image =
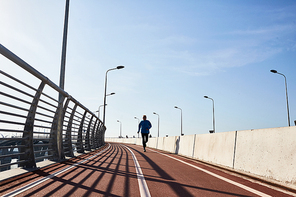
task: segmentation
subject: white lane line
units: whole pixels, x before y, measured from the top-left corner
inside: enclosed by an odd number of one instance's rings
[[[11,197],[19,194],[23,192],[40,184],[45,181],[54,177],[57,176],[57,175],[69,170],[74,167],[87,161],[93,158],[109,149],[111,145],[110,146],[110,142],[109,145],[107,148],[92,156],[79,162],[72,165],[66,168],[52,174],[38,180],[27,185],[9,193],[2,196],[3,197]]]
[[[121,144],[123,146],[129,150],[132,155],[134,162],[136,170],[138,182],[139,186],[140,194],[141,197],[151,197],[149,189],[147,185],[143,174],[140,166],[136,157],[132,151],[126,146]]]
[[[204,172],[217,178],[234,185],[246,190],[257,195],[264,197],[271,197],[270,195],[266,194],[254,189],[244,185],[231,180],[221,176],[209,171],[204,169],[191,164],[181,160],[173,157],[156,151],[151,149],[148,149],[154,152],[158,153],[173,159],[185,164],[186,164],[192,167]]]

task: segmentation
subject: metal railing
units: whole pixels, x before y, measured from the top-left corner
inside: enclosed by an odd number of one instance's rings
[[[0,171],[10,169],[12,165],[25,168],[36,168],[36,162],[43,161],[47,159],[59,161],[65,159],[65,157],[73,157],[75,151],[82,153],[98,148],[105,144],[104,139],[104,135],[106,129],[101,120],[93,113],[46,77],[6,48],[0,44],[0,53],[5,57],[4,64],[0,66],[6,70],[0,70],[0,154]],[[63,95],[60,101],[57,100],[59,94]]]

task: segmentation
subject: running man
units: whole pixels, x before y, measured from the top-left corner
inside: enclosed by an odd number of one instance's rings
[[[138,130],[137,134],[138,133],[140,132],[140,128],[141,130],[142,139],[144,151],[145,153],[146,151],[145,146],[146,148],[146,144],[148,141],[148,136],[150,132],[149,130],[152,126],[149,120],[148,121],[146,115],[143,115],[143,119],[139,124]]]

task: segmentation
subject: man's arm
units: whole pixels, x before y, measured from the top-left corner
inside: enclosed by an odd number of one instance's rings
[[[141,125],[141,121],[138,126],[138,132],[137,133],[141,132],[140,131]]]

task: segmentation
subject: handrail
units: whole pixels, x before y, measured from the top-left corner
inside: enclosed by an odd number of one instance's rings
[[[99,148],[105,144],[104,137],[106,128],[101,120],[91,111],[41,73],[12,52],[0,44],[0,53],[9,60],[14,63],[20,68],[31,74],[33,78],[40,80],[40,84],[29,84],[29,82],[25,82],[26,78],[16,77],[6,71],[0,70],[0,84],[1,88],[0,95],[0,120],[1,126],[0,131],[3,137],[0,140],[0,171],[6,170],[10,169],[12,165],[16,164],[20,167],[27,168],[36,168],[36,163],[45,159],[60,161],[68,157],[73,157],[76,150],[83,154],[84,151]],[[44,86],[48,86],[54,90],[55,94],[53,96],[46,92]],[[55,93],[59,93],[63,96],[59,102],[55,97],[59,94]],[[11,161],[16,158],[18,162]],[[26,89],[30,90],[27,93]]]

